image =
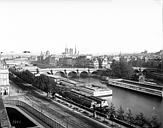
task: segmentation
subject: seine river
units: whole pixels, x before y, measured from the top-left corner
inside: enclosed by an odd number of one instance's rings
[[[141,112],[146,116],[144,117],[150,118],[154,115],[157,115],[161,122],[163,128],[163,99],[156,97],[132,91],[131,91],[124,89],[116,87],[110,86],[108,86],[99,82],[99,80],[91,78],[82,79],[80,78],[79,80],[90,84],[90,83],[105,87],[109,88],[111,89],[113,93],[112,97],[104,97],[108,100],[109,104],[111,102],[116,106],[114,107],[119,108],[121,105],[126,112],[128,109],[132,109],[131,110],[134,115],[139,113]]]

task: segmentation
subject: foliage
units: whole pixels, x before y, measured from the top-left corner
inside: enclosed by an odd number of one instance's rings
[[[98,64],[98,68],[102,68],[102,63],[104,59],[105,58],[99,57],[97,59],[99,66]]]
[[[28,83],[32,84],[34,80],[34,76],[35,77],[29,70],[23,70],[19,71],[15,68],[10,68],[9,71],[17,76]]]
[[[10,77],[12,73],[13,74],[17,76],[22,79],[16,79],[19,80],[23,80],[27,82],[28,83],[32,83],[32,85],[47,92],[47,96],[49,92],[53,93],[57,93],[61,94],[69,90],[68,88],[63,87],[58,88],[55,81],[49,77],[43,74],[35,76],[29,71],[28,70],[22,71],[20,71],[15,68],[11,68],[9,69],[10,73]],[[107,110],[107,113],[110,119],[114,118],[114,119],[118,118],[117,119],[128,122],[130,124],[134,124],[141,127],[145,127],[147,126],[151,128],[158,128],[162,125],[161,124],[156,115],[152,117],[153,118],[149,120],[144,117],[143,113],[141,113],[135,116],[135,118],[130,109],[129,108],[126,114],[124,114],[124,111],[121,105],[118,110],[116,110],[114,105],[115,104],[111,103]],[[118,62],[113,62],[116,63]]]
[[[124,120],[124,111],[121,105],[116,112],[116,115],[117,119]]]
[[[46,92],[47,92],[47,97],[49,93],[53,92],[54,88],[55,85],[56,87],[56,82],[52,79],[51,79],[47,76],[43,74],[41,74],[41,75],[36,77],[35,80],[34,85],[40,89]]]
[[[121,58],[120,61],[115,61],[115,59],[111,65],[112,73],[114,77],[126,78],[129,79],[133,74],[133,70],[132,65],[125,60],[126,59]]]
[[[134,120],[133,113],[132,115],[131,109],[128,109],[127,113],[126,114],[126,120],[129,124],[133,124]]]
[[[145,123],[145,118],[143,114],[144,113],[140,113],[138,114],[137,114],[135,118],[135,122],[133,122],[137,125],[142,127]]]
[[[115,117],[116,113],[115,107],[113,103],[112,102],[109,108],[108,107],[108,112],[107,112],[109,117],[111,118],[111,119]]]
[[[111,120],[113,117],[116,121],[116,119],[123,121],[121,122],[125,122],[129,124],[129,125],[133,125],[138,126],[144,128],[148,127],[149,128],[160,128],[161,124],[156,115],[151,118],[153,119],[149,119],[144,116],[143,113],[140,113],[134,116],[132,113],[131,109],[128,109],[128,110],[125,114],[123,109],[121,105],[116,111],[113,103],[111,103],[111,104],[108,108],[107,110],[107,114]]]
[[[142,58],[133,59],[135,58],[132,59],[128,62],[134,67],[145,67],[152,68],[156,68],[160,69],[160,65],[161,67],[160,63],[161,65],[160,61],[162,60],[158,59],[153,59],[145,60],[145,58],[140,59]]]
[[[48,94],[54,90],[54,87],[56,84],[54,80],[49,78],[49,77],[43,74],[35,76],[28,70],[22,71],[20,71],[15,68],[10,68],[9,71],[14,74],[20,78],[24,81],[31,84],[36,87],[46,92],[47,92],[47,97],[48,95]],[[38,68],[37,70],[36,70],[38,74],[39,72]]]
[[[111,65],[112,72],[113,76],[117,77],[121,77],[121,70],[120,63],[117,61],[113,61],[113,63]]]
[[[28,70],[24,70],[26,71],[23,71],[21,75],[23,75],[20,77],[28,83],[32,84],[34,80],[34,75]]]
[[[43,74],[41,74],[40,77],[41,85],[41,89],[48,93],[49,89],[48,84],[49,84],[49,80],[48,76],[47,76]]]
[[[161,124],[156,115],[152,116],[152,119],[150,120],[150,124],[152,128],[158,128],[162,125]]]

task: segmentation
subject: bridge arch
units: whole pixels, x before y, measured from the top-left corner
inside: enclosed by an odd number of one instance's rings
[[[84,77],[82,78],[87,77],[89,76],[89,73],[85,71],[83,71],[80,73],[80,77]]]
[[[96,70],[91,73],[92,75],[105,76],[111,76],[112,75],[112,71],[110,70]]]
[[[76,78],[77,77],[77,73],[74,71],[72,71],[68,73],[68,77],[72,78]]]
[[[96,71],[98,70],[94,71],[90,74],[94,75],[97,75],[98,72]]]
[[[97,70],[91,73],[97,75],[102,75],[103,74],[103,70]]]
[[[88,74],[92,74],[93,73],[94,75],[94,71],[98,70],[97,69],[91,68],[49,68],[47,69],[39,69],[40,71],[40,73],[44,73],[57,75],[67,77],[69,73],[74,71],[75,72],[77,73],[77,76],[80,76],[80,72],[81,73],[84,71],[88,73]],[[36,73],[36,70],[30,69],[28,70],[32,72],[32,73]]]
[[[112,71],[109,69],[105,70],[104,70],[102,74],[104,76],[111,76],[112,75]]]
[[[139,70],[138,69],[134,69],[134,73],[139,73]]]
[[[150,72],[146,69],[145,68],[142,72],[146,77],[147,73],[148,73]]]
[[[54,74],[62,77],[66,77],[65,73],[62,71],[58,71]]]

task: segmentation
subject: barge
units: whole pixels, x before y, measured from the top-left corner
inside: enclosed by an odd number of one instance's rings
[[[92,84],[88,84],[84,82],[71,80],[66,78],[60,77],[61,76],[50,75],[48,74],[47,76],[53,79],[59,84],[73,89],[73,91],[78,92],[76,93],[80,93],[84,95],[89,96],[101,97],[112,96],[112,90],[108,88],[104,88],[97,85]]]
[[[103,88],[93,84],[91,84],[89,85],[77,86],[74,90],[84,95],[89,96],[101,97],[112,96],[112,90],[107,88]]]
[[[163,87],[153,83],[139,82],[129,80],[121,79],[110,79],[106,81],[103,81],[101,82],[111,86],[114,86],[127,89],[143,93],[148,94],[155,96],[162,97],[163,99]]]

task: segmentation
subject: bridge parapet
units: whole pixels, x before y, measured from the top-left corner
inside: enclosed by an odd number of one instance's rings
[[[45,73],[50,72],[52,71],[54,75],[55,74],[58,72],[62,72],[65,73],[65,71],[68,75],[70,72],[80,73],[79,74],[83,72],[91,73],[97,70],[98,69],[90,68],[48,68],[44,69],[39,69],[39,72]],[[36,73],[36,70],[32,70],[34,69],[30,70],[28,70],[34,73]]]

